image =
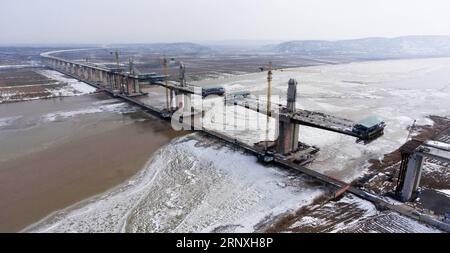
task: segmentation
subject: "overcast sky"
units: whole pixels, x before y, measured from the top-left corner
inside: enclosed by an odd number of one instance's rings
[[[232,40],[285,40],[324,39],[331,40],[375,36],[392,37],[404,35],[450,35],[450,1],[444,0],[279,0],[104,0],[0,0],[0,44],[19,43],[133,43]]]

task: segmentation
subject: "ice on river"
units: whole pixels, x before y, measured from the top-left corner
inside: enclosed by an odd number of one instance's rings
[[[76,79],[69,77],[59,72],[52,70],[41,70],[37,72],[49,78],[68,85],[63,87],[59,89],[52,89],[48,91],[57,95],[68,96],[88,94],[96,91],[96,88],[89,85]]]
[[[233,150],[218,143],[205,145],[203,139],[195,134],[177,140],[157,152],[140,173],[124,184],[106,193],[68,209],[56,213],[28,231],[51,232],[116,232],[120,231],[133,232],[207,232],[211,231],[234,232],[251,232],[257,230],[260,223],[283,213],[296,210],[300,207],[311,203],[313,199],[321,194],[322,190],[317,186],[309,186],[299,177],[294,177],[286,171],[257,164],[254,157]]]
[[[310,167],[315,170],[348,181],[354,179],[363,174],[369,159],[381,159],[384,154],[392,152],[404,143],[408,135],[407,127],[417,120],[416,124],[424,124],[429,125],[434,123],[427,116],[431,115],[450,116],[450,58],[391,60],[305,67],[279,70],[273,71],[273,94],[280,96],[280,102],[285,104],[288,80],[293,77],[298,81],[297,92],[297,108],[323,112],[356,121],[360,120],[368,116],[375,115],[384,119],[387,125],[384,136],[366,145],[355,143],[355,138],[300,125],[300,141],[317,146],[321,149],[317,159]],[[267,85],[267,73],[253,73],[224,79],[199,81],[193,84],[202,86],[221,85],[228,91],[247,90],[258,96],[265,96]],[[262,131],[236,131],[228,130],[223,132],[249,142],[264,140],[265,122],[262,114]],[[232,113],[234,109],[230,109],[227,113],[227,124],[234,124]],[[273,140],[275,121],[271,119],[269,128]],[[218,121],[223,117],[212,111],[212,121]],[[243,110],[238,111],[238,120],[246,117]],[[249,113],[249,118],[257,119],[254,113]],[[211,118],[206,123],[210,125]]]

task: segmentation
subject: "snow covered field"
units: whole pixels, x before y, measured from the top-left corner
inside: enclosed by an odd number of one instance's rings
[[[64,84],[68,84],[58,89],[47,90],[56,96],[67,96],[82,95],[94,92],[97,90],[93,87],[85,83],[70,77],[68,77],[61,73],[53,70],[42,70],[37,72],[38,73]]]
[[[204,144],[209,141],[195,134],[189,137],[184,137],[162,148],[134,178],[110,191],[56,213],[28,230],[44,232],[144,232],[197,232],[218,231],[227,232],[258,231],[264,223],[270,222],[275,216],[295,210],[310,203],[324,192],[320,187],[308,185],[302,177],[292,175],[280,169],[261,166],[255,158],[216,144]],[[307,127],[300,126],[300,140],[308,144],[316,145],[321,148],[318,158],[310,168],[346,180],[351,180],[363,174],[368,165],[367,159],[380,159],[385,154],[391,152],[404,143],[408,134],[406,128],[416,119],[418,124],[433,124],[426,116],[431,115],[450,116],[450,58],[403,60],[369,62],[318,66],[274,71],[274,91],[284,99],[289,78],[296,78],[298,82],[298,108],[321,111],[356,120],[375,114],[383,117],[387,124],[383,137],[367,145],[357,144],[354,138]],[[359,226],[359,222],[342,223],[330,231],[336,232],[354,228],[358,231],[406,232],[411,231],[430,232],[434,231],[396,214],[383,215],[380,227]],[[199,85],[221,84],[228,88],[249,90],[256,94],[263,94],[266,86],[266,73],[256,73],[217,80],[200,81]],[[223,130],[227,134],[236,136],[250,143],[264,139],[264,130],[258,132]],[[352,203],[362,210],[362,220],[369,220],[377,213],[370,203]],[[206,127],[212,127],[223,115],[211,112],[206,117]],[[258,115],[236,108],[238,118],[249,118],[255,120]],[[381,230],[382,226],[389,226],[391,220],[397,228]],[[274,135],[274,123],[272,119],[270,134]],[[233,124],[233,116],[227,117],[228,124]],[[309,224],[307,219],[296,225]],[[236,109],[230,108],[229,115]]]
[[[336,202],[331,201],[322,206],[312,206],[310,211],[301,217],[286,230],[286,232],[330,232],[334,233],[349,232],[353,233],[364,232],[404,233],[406,232],[421,233],[436,233],[441,231],[417,222],[408,218],[402,216],[397,213],[389,211],[385,212],[381,212],[377,211],[374,205],[368,201],[357,198],[351,195],[349,195]]]
[[[92,93],[96,91],[94,87],[53,70],[46,70],[41,69],[37,70],[30,70],[21,72],[17,72],[16,77],[10,77],[8,76],[2,80],[4,84],[0,89],[0,103],[9,102],[29,101],[34,100],[47,98],[75,96],[83,95]],[[8,75],[7,71],[4,75]]]

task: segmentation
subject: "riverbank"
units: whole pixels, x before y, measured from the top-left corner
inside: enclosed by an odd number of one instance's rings
[[[104,95],[42,100],[4,105],[0,109],[0,118],[10,118],[15,115],[15,120],[4,123],[0,129],[1,152],[0,167],[0,232],[16,232],[58,210],[105,191],[123,182],[141,170],[151,155],[160,148],[182,133],[173,131],[168,123],[153,118],[118,100],[112,99]],[[97,111],[90,110],[91,107],[101,108]]]

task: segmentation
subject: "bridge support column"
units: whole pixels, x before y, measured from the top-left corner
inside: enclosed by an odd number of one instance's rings
[[[113,86],[113,90],[120,90],[120,83],[119,76],[116,74],[112,74],[113,83],[112,81]]]
[[[172,111],[176,110],[176,106],[173,105],[174,101],[174,95],[175,97],[174,93],[175,93],[173,89],[170,89],[169,92],[170,92],[169,101],[170,110]]]
[[[106,86],[106,85],[105,78],[106,80],[105,72],[103,71],[99,71],[99,79],[100,83],[102,86]]]
[[[123,76],[121,75],[117,75],[119,81],[120,89],[120,93],[125,93],[126,89],[126,83]]]
[[[87,72],[85,67],[83,66],[81,66],[81,75],[84,80],[87,80]]]
[[[411,155],[408,161],[407,166],[406,174],[405,175],[403,185],[401,192],[401,200],[404,201],[411,201],[416,196],[413,196],[417,191],[420,182],[423,160],[423,156],[419,154],[416,153]]]
[[[88,76],[88,80],[91,81],[93,80],[93,76],[92,69],[87,67]]]
[[[81,78],[81,71],[79,65],[75,65],[75,75],[80,78]]]
[[[109,89],[113,90],[113,85],[114,87],[113,83],[114,79],[113,78],[113,74],[106,72],[106,80],[107,84],[106,85]]]
[[[126,87],[126,93],[129,95],[133,94],[134,92],[135,94],[134,87],[134,82],[133,78],[129,77],[127,77],[125,81]]]
[[[285,155],[289,153],[298,149],[299,127],[298,125],[291,122],[290,118],[285,115],[281,114],[279,118],[278,125],[278,141],[277,145],[278,149],[278,153]],[[289,82],[287,98],[287,107],[282,110],[283,113],[287,114],[295,112],[296,95],[296,91],[297,81],[294,79],[290,79]]]
[[[95,70],[96,74],[95,76],[96,80],[94,81],[98,82],[96,83],[100,85],[102,84],[101,79],[101,73],[102,71],[97,69]]]
[[[114,74],[110,73],[107,73],[108,86],[112,91],[114,88]]]
[[[192,95],[190,94],[184,94],[184,98],[183,109],[184,112],[189,113],[191,110],[192,105],[191,101]]]
[[[137,93],[142,93],[139,80],[138,79],[134,79],[134,92]]]
[[[97,80],[97,71],[96,69],[92,69],[91,67],[91,81],[96,82]]]

